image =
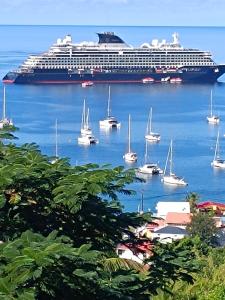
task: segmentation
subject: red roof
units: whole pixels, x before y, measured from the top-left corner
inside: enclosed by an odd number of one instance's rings
[[[211,201],[205,201],[207,202],[202,202],[198,204],[197,205],[196,207],[200,209],[203,208],[213,208],[225,210],[225,204],[221,203],[219,203]]]
[[[190,223],[191,221],[191,214],[189,213],[184,213],[172,212],[168,212],[166,216],[166,220],[165,220],[167,224],[175,224],[186,225]]]
[[[140,241],[136,244],[132,243],[119,244],[117,245],[117,249],[126,250],[126,249],[130,249],[131,251],[146,252],[150,252],[150,249],[151,251],[153,247],[153,243],[150,241]]]

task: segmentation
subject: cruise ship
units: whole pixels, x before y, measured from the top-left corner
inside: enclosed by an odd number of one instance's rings
[[[70,35],[65,36],[63,39],[58,39],[56,43],[52,45],[48,51],[38,55],[30,55],[17,70],[8,72],[3,79],[4,83],[32,84],[70,83],[82,83],[86,82],[101,83],[140,83],[147,84],[157,82],[185,83],[192,82],[215,82],[225,71],[225,65],[216,64],[213,60],[210,52],[201,50],[181,47],[177,32],[172,35],[173,38],[171,42],[161,41],[154,39],[148,43],[144,43],[138,47],[134,47],[126,43],[118,36],[112,32],[106,32],[102,33],[98,33],[98,42],[87,42],[73,43]]]

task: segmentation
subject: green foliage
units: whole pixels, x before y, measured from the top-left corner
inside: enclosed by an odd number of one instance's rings
[[[0,299],[23,299],[60,300],[64,299],[89,300],[97,299],[117,300],[149,300],[150,295],[157,294],[159,289],[168,290],[175,281],[193,282],[193,273],[198,269],[195,259],[197,251],[191,242],[186,240],[169,245],[158,244],[154,251],[154,255],[145,266],[141,266],[137,263],[131,261],[118,258],[115,253],[115,247],[120,242],[137,242],[134,232],[134,228],[152,220],[151,213],[141,214],[123,212],[123,208],[119,201],[120,194],[134,195],[133,191],[126,187],[136,179],[134,170],[126,170],[122,167],[111,168],[107,166],[100,167],[95,164],[74,167],[70,165],[67,159],[58,159],[53,165],[49,157],[42,155],[38,147],[34,144],[27,144],[17,147],[12,144],[5,145],[0,143],[0,239],[4,242],[0,247]]]
[[[55,231],[46,237],[27,231],[21,235],[21,237],[11,242],[6,243],[0,246],[0,273],[1,277],[0,284],[0,299],[80,299],[122,299],[126,300],[139,299],[147,300],[148,296],[145,289],[142,286],[142,281],[140,276],[126,266],[121,265],[115,270],[107,272],[103,258],[103,253],[91,250],[89,245],[83,245],[78,248],[74,248],[68,238],[62,237],[57,237]]]
[[[199,271],[199,266],[198,262],[196,258],[196,254],[193,241],[187,238],[182,240],[171,243],[164,244],[158,243],[155,246],[153,250],[153,256],[148,260],[151,266],[150,271],[150,279],[149,284],[152,285],[152,288],[157,287],[169,291],[172,285],[177,281],[182,281],[190,283],[193,283],[193,273]],[[161,285],[163,281],[163,287]]]
[[[74,240],[74,245],[79,246],[85,243],[91,243],[95,249],[114,249],[116,243],[120,241],[124,233],[132,235],[128,228],[130,226],[136,226],[145,221],[144,218],[133,213],[131,214],[122,212],[122,207],[118,199],[119,193],[132,194],[133,192],[124,187],[135,179],[134,172],[130,170],[126,171],[121,167],[111,169],[106,166],[106,168],[101,168],[97,165],[91,164],[83,166],[71,167],[66,160],[59,160],[52,165],[48,157],[42,155],[36,145],[24,145],[20,148],[13,145],[6,146],[2,145],[0,151],[2,159],[0,161],[0,180],[0,204],[2,207],[0,214],[0,225],[2,228],[0,235],[0,239],[5,240],[18,236],[25,230],[31,229],[36,232],[44,234],[49,234],[52,230],[56,230]]]
[[[198,194],[194,192],[192,192],[188,194],[186,198],[186,201],[189,202],[190,206],[190,209],[191,213],[196,213],[196,206],[200,198]]]
[[[192,273],[194,281],[191,285],[185,282],[177,281],[175,283],[171,288],[171,294],[160,291],[158,295],[152,298],[155,300],[212,300],[225,300],[225,280],[223,275],[225,271],[225,248],[216,248],[210,250],[207,254],[207,256],[203,256],[199,257],[199,265],[200,269],[198,274]]]
[[[18,130],[18,128],[14,126],[10,125],[6,125],[2,128],[0,128],[0,140],[14,140],[18,138],[14,136],[12,132],[14,132]]]
[[[190,235],[194,237],[194,236],[198,236],[200,239],[202,243],[204,243],[209,246],[215,246],[217,243],[217,238],[216,238],[218,231],[216,227],[215,223],[211,216],[206,213],[202,213],[201,212],[194,214],[192,217],[191,223],[187,226],[187,229]]]

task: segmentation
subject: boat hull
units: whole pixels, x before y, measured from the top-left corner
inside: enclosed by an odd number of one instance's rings
[[[35,69],[28,73],[20,71],[10,72],[5,75],[2,81],[5,83],[30,84],[52,84],[75,83],[81,83],[86,81],[90,81],[94,83],[139,83],[143,84],[143,78],[150,77],[155,81],[150,84],[160,82],[164,84],[171,82],[163,80],[166,78],[180,78],[182,83],[191,83],[195,82],[197,83],[201,82],[203,83],[216,82],[219,77],[225,73],[225,65],[218,65],[216,66],[186,67],[177,70],[177,72],[158,73],[153,71],[143,70],[117,70],[113,69],[109,70],[104,70],[100,72],[86,71],[81,72],[77,70],[72,72],[67,69],[56,70],[46,69]]]
[[[166,184],[177,186],[187,186],[188,184],[181,178],[176,178],[173,176],[171,176],[167,175],[169,176],[165,176],[162,178],[162,182]]]

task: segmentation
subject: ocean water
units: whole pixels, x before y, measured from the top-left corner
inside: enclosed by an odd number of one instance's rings
[[[132,148],[138,155],[138,162],[131,166],[136,167],[143,163],[145,146],[144,138],[149,109],[153,107],[153,130],[161,134],[161,141],[157,144],[149,144],[149,157],[151,161],[159,163],[160,167],[164,168],[170,140],[174,140],[174,171],[177,175],[183,176],[188,183],[188,187],[170,187],[162,184],[160,176],[147,177],[145,182],[132,184],[131,188],[137,191],[136,196],[130,197],[120,196],[126,210],[131,211],[137,210],[143,194],[145,209],[153,210],[157,201],[164,201],[183,200],[189,192],[197,192],[203,201],[208,200],[225,202],[225,170],[214,170],[210,164],[213,158],[218,127],[220,131],[221,158],[225,158],[225,75],[214,85],[206,84],[111,84],[111,106],[112,112],[122,124],[120,130],[107,132],[99,129],[99,121],[105,117],[107,108],[108,84],[97,84],[92,87],[83,89],[79,84],[53,85],[18,85],[14,84],[6,86],[7,115],[13,118],[15,125],[19,128],[17,145],[34,142],[39,145],[44,154],[55,155],[55,119],[58,119],[58,138],[59,156],[64,157],[69,157],[72,165],[93,162],[101,165],[107,163],[113,166],[122,165],[126,167],[131,167],[124,163],[123,156],[127,147],[127,132],[128,114],[131,114],[131,140]],[[186,47],[210,50],[213,54],[214,60],[219,63],[225,63],[225,27],[122,27],[70,26],[0,26],[0,75],[1,79],[9,70],[17,68],[28,55],[40,53],[46,51],[57,38],[61,38],[70,33],[74,41],[97,41],[96,32],[113,31],[119,35],[129,44],[136,46],[155,38],[171,40],[172,32],[179,32],[181,44]],[[83,101],[84,97],[90,109],[90,120],[94,135],[99,139],[99,144],[88,147],[78,145],[77,138],[79,134]],[[219,126],[210,125],[205,121],[209,111],[210,93],[211,89],[213,93],[213,107],[222,120]],[[3,95],[3,86],[0,82],[0,95]]]

